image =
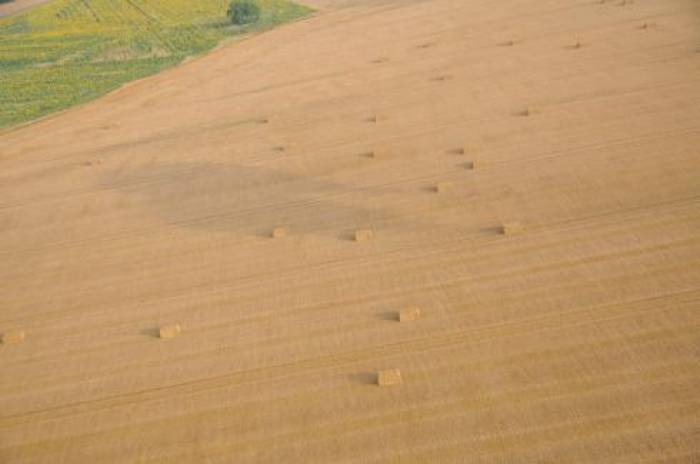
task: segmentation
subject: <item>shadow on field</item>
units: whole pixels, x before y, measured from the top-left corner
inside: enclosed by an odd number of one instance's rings
[[[389,211],[375,205],[371,191],[356,189],[330,181],[262,167],[235,164],[194,162],[160,163],[131,168],[125,167],[103,173],[101,184],[103,188],[119,192],[124,198],[125,207],[144,209],[165,223],[188,228],[202,228],[224,233],[245,236],[270,237],[275,227],[286,227],[290,236],[315,235],[353,242],[355,230],[370,228],[381,234],[397,229],[415,231],[428,228],[433,232],[439,232],[433,224],[425,224],[403,217],[400,211]],[[391,189],[383,189],[381,195],[391,195]]]
[[[348,375],[348,379],[350,383],[358,385],[371,386],[377,386],[378,376],[376,372],[359,372]]]

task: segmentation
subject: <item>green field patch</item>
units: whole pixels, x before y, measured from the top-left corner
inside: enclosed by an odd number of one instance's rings
[[[0,20],[0,127],[22,123],[97,97],[117,88],[127,82],[147,76],[182,62],[185,58],[206,52],[228,37],[264,29],[299,18],[311,12],[309,8],[284,0],[259,0],[262,12],[259,22],[245,26],[233,26],[227,17],[229,0],[73,0],[56,0],[43,6]]]

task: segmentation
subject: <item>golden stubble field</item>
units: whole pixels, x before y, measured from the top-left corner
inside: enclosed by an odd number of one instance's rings
[[[48,0],[11,0],[4,3],[0,3],[0,17],[11,15],[27,9],[29,9],[47,2]]]
[[[0,463],[569,463],[698,463],[700,259],[700,93],[699,12],[695,1],[501,1],[318,0],[318,15],[231,45],[53,118],[0,134],[0,331],[7,339],[0,347]]]

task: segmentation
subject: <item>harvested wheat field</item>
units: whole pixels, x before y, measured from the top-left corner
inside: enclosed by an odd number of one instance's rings
[[[0,463],[700,463],[700,4],[694,0],[312,0],[313,16],[228,44],[203,57],[125,87],[98,100],[0,134]]]

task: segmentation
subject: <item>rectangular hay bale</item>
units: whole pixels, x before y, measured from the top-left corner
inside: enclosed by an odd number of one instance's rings
[[[381,387],[394,386],[402,384],[402,378],[401,373],[399,369],[394,368],[392,369],[382,370],[378,372],[377,380],[377,384]]]
[[[403,309],[399,312],[399,321],[401,322],[414,321],[419,319],[421,315],[420,308],[416,307],[411,307]]]
[[[438,193],[446,193],[452,190],[452,183],[443,181],[444,182],[438,182],[434,187],[435,192]]]
[[[355,231],[354,236],[354,240],[357,242],[362,242],[370,240],[374,237],[374,234],[372,230],[368,229],[360,229]]]
[[[514,235],[524,232],[525,228],[523,224],[519,222],[507,222],[502,225],[501,229],[502,235]]]
[[[177,337],[181,332],[181,328],[179,324],[174,324],[170,325],[166,325],[159,328],[159,337],[162,339],[171,339]]]
[[[22,330],[13,330],[15,331],[10,331],[3,333],[2,338],[2,344],[15,344],[22,343],[26,337],[26,333]]]

